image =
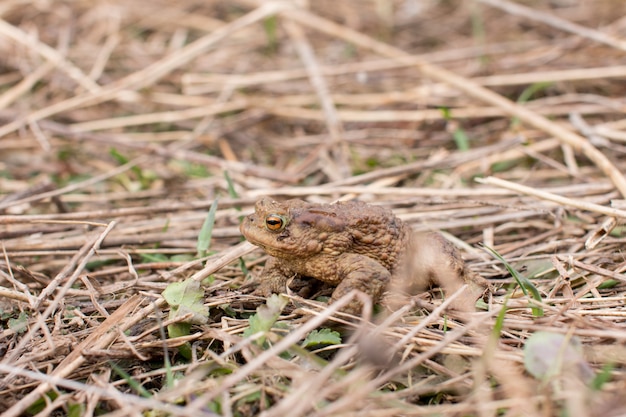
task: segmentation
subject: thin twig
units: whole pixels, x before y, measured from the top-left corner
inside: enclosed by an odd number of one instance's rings
[[[471,96],[500,108],[510,115],[553,136],[581,152],[594,162],[611,180],[622,195],[626,197],[626,179],[607,157],[595,148],[588,140],[533,112],[477,84],[466,78],[439,67],[422,61],[417,67],[424,74],[435,79],[449,84]],[[285,12],[290,18],[317,30],[339,36],[348,41],[377,52],[382,55],[390,57],[403,57],[407,55],[404,51],[373,39],[372,38],[300,9],[301,10],[290,10]]]
[[[495,177],[488,177],[486,178],[475,178],[476,181],[483,184],[498,186],[503,188],[539,198],[545,200],[554,202],[559,204],[584,210],[599,213],[608,216],[626,218],[626,211],[583,201],[579,199],[575,200],[548,192],[503,180]]]

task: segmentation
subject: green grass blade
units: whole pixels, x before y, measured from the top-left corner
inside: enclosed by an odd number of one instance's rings
[[[218,205],[218,198],[216,198],[211,206],[206,218],[201,229],[198,237],[197,248],[198,257],[202,257],[206,255],[207,252],[210,245],[215,219],[217,209]]]
[[[507,270],[515,280],[525,295],[541,303],[542,301],[539,291],[529,279],[522,275],[514,268],[496,251],[488,246],[484,246],[495,258],[501,261]],[[542,317],[544,314],[542,307],[538,305],[531,304],[531,307],[534,317]]]
[[[236,191],[232,179],[229,174],[225,169],[224,174],[224,176],[227,183],[227,188],[229,196],[234,199],[238,199],[240,197]],[[240,210],[240,208],[237,209]]]
[[[134,390],[141,396],[145,398],[151,398],[152,394],[142,386],[139,382],[134,379],[126,372],[123,369],[113,362],[109,361],[109,365],[116,374],[125,380],[130,387]]]

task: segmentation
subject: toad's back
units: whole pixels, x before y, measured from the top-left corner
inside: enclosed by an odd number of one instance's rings
[[[437,233],[417,235],[388,209],[356,201],[331,204],[316,204],[298,200],[278,202],[265,198],[257,202],[254,213],[246,217],[241,226],[242,233],[250,242],[262,248],[271,256],[258,283],[257,294],[266,296],[272,293],[285,291],[286,285],[291,278],[299,276],[313,278],[336,287],[331,302],[356,289],[371,295],[374,301],[379,301],[393,275],[405,287],[416,284],[422,288],[427,281],[454,282],[447,288],[455,288],[473,277],[452,246]],[[346,311],[356,311],[359,305],[355,303]]]

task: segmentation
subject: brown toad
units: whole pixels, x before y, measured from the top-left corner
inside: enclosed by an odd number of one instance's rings
[[[304,277],[314,278],[335,287],[330,302],[335,301],[355,288],[371,296],[374,302],[379,302],[392,279],[403,288],[422,289],[432,282],[439,284],[448,292],[456,290],[466,281],[473,289],[473,302],[482,292],[482,279],[466,268],[454,247],[438,233],[416,234],[388,209],[358,201],[340,202],[332,204],[314,204],[299,200],[278,202],[265,198],[256,203],[255,212],[246,217],[239,228],[248,241],[264,249],[271,257],[267,262],[254,294],[265,296],[285,291],[289,279]],[[356,301],[343,310],[354,314],[359,311],[360,304]]]

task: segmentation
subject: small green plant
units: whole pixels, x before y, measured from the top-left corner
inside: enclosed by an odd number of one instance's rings
[[[55,400],[59,395],[59,393],[53,390],[46,392],[45,397],[40,398],[34,402],[27,408],[26,413],[29,415],[35,415],[43,411],[48,403]]]
[[[267,334],[275,324],[285,306],[287,305],[288,299],[281,295],[274,294],[268,298],[266,304],[258,307],[255,314],[249,318],[249,327],[245,330],[243,334],[246,338],[259,333]],[[260,346],[265,345],[266,337],[262,336],[254,342]]]
[[[469,138],[463,129],[462,129],[457,121],[453,120],[451,110],[445,106],[440,109],[444,118],[447,122],[450,130],[452,131],[452,135],[458,150],[463,151],[468,151],[470,148],[470,142]]]
[[[521,289],[524,295],[528,297],[532,295],[532,298],[540,303],[543,301],[538,290],[530,280],[521,274],[514,268],[496,251],[488,246],[484,246],[494,257],[502,262],[507,270],[515,280]],[[541,317],[544,315],[543,308],[538,304],[531,303],[531,309],[534,317]]]
[[[209,309],[204,304],[204,291],[201,287],[200,282],[190,279],[180,282],[176,282],[169,284],[163,292],[162,295],[170,307],[169,319],[172,320],[191,314],[190,318],[182,322],[177,322],[167,326],[168,334],[169,338],[173,338],[190,335],[191,324],[205,324],[208,320]],[[186,358],[191,358],[191,348],[187,342],[179,348],[180,353]]]
[[[612,363],[607,363],[602,368],[596,375],[593,379],[590,384],[591,389],[596,390],[594,391],[599,391],[610,381],[612,377],[612,373],[616,366]]]
[[[272,16],[263,20],[263,27],[266,35],[267,41],[266,52],[269,56],[275,54],[278,48],[278,38],[277,33],[278,25],[278,21],[276,16]]]
[[[139,186],[135,185],[131,179],[127,175],[123,174],[118,175],[118,180],[123,184],[126,189],[131,190],[135,190],[138,188],[144,190],[149,188],[151,183],[154,179],[154,175],[150,175],[139,167],[136,165],[131,168],[131,170],[136,177],[138,182]],[[128,163],[129,159],[114,148],[111,148],[109,152],[111,156],[121,165]]]
[[[185,177],[196,178],[206,178],[211,176],[210,172],[205,165],[194,163],[188,161],[182,160],[173,160],[168,164],[177,170],[182,171],[181,175]]]
[[[9,328],[17,333],[23,333],[27,330],[28,322],[28,316],[26,312],[23,311],[19,313],[18,318],[8,318],[7,324]]]
[[[524,89],[516,101],[519,104],[523,104],[527,102],[536,94],[547,88],[553,84],[550,82],[538,82],[531,85]],[[517,127],[520,123],[519,119],[516,117],[512,118],[511,127]]]
[[[529,101],[531,97],[541,91],[546,89],[553,84],[550,82],[538,82],[533,84],[532,84],[522,91],[520,95],[517,100],[517,103],[523,104]]]
[[[145,398],[149,398],[153,395],[146,389],[136,380],[129,374],[123,369],[115,363],[109,360],[109,364],[111,368],[120,378],[124,379],[131,389],[132,389],[141,396]]]

